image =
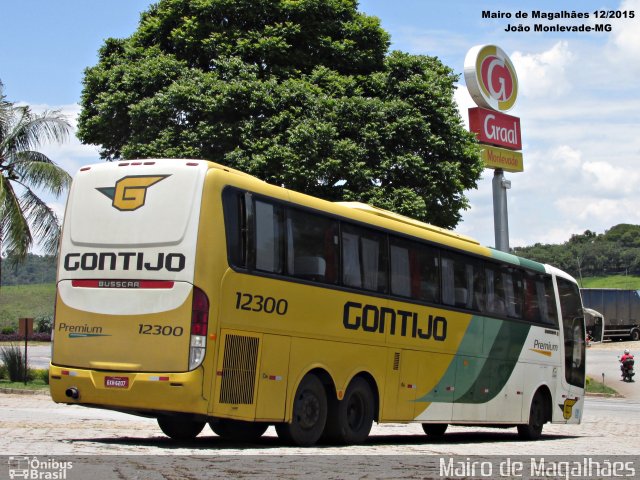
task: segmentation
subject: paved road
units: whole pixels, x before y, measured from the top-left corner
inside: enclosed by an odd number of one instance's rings
[[[512,455],[597,454],[637,454],[640,441],[640,403],[621,399],[587,398],[584,419],[582,425],[546,425],[543,440],[528,442],[518,440],[515,429],[485,429],[466,427],[451,427],[442,441],[434,441],[424,435],[419,424],[402,425],[396,424],[375,425],[367,445],[342,447],[324,446],[307,449],[281,446],[272,427],[260,441],[250,445],[241,445],[221,440],[206,427],[194,443],[174,443],[162,434],[154,419],[141,418],[121,413],[77,406],[54,404],[47,395],[24,395],[0,394],[0,452],[11,455],[50,454],[64,455],[77,454],[117,454],[190,455],[213,454],[240,455],[288,454],[411,455],[430,454],[453,455],[479,455],[508,454]],[[626,438],[622,445],[617,441],[621,438]]]
[[[251,444],[240,444],[222,440],[207,427],[194,442],[174,443],[161,433],[154,420],[96,409],[54,404],[47,395],[24,395],[0,394],[0,451],[7,456],[36,458],[40,461],[52,457],[73,462],[73,469],[64,477],[47,477],[72,479],[142,479],[281,478],[285,479],[438,478],[478,478],[467,472],[461,475],[443,472],[441,463],[454,459],[464,462],[492,460],[497,470],[497,461],[518,460],[531,463],[533,459],[550,461],[558,455],[573,455],[558,460],[611,461],[613,456],[627,462],[640,473],[640,458],[637,454],[640,437],[640,403],[621,399],[587,399],[583,423],[577,426],[547,425],[541,440],[532,442],[518,440],[514,429],[506,430],[452,427],[442,440],[432,440],[423,434],[419,425],[375,425],[367,444],[345,447],[321,446],[306,449],[282,446],[271,427],[262,439]],[[0,465],[0,478],[7,478],[5,463]],[[492,478],[499,477],[494,469]]]
[[[193,443],[175,443],[162,434],[155,420],[108,411],[53,403],[48,395],[24,395],[0,394],[0,451],[5,455],[46,457],[52,455],[62,455],[76,462],[66,478],[70,480],[90,478],[94,480],[117,478],[163,479],[172,478],[202,479],[214,477],[253,478],[283,477],[308,480],[314,478],[438,478],[437,463],[452,456],[465,459],[470,455],[496,459],[495,455],[524,458],[558,455],[576,455],[582,457],[596,455],[631,455],[636,469],[640,473],[638,450],[640,443],[640,404],[636,387],[639,383],[629,384],[626,398],[587,398],[582,425],[545,425],[543,439],[535,442],[519,441],[514,428],[509,430],[451,427],[443,440],[431,440],[423,434],[420,425],[375,425],[366,445],[342,447],[322,446],[306,449],[282,446],[272,427],[258,442],[243,445],[222,440],[207,427]],[[605,371],[605,381],[617,382],[617,357],[622,344],[590,347],[587,356],[587,370],[594,377]],[[31,360],[48,362],[49,347],[35,347],[30,354]],[[4,476],[4,465],[0,465],[0,478]]]
[[[587,362],[586,367],[588,375],[601,382],[603,373],[605,374],[604,380],[606,385],[613,388],[629,400],[640,401],[640,377],[638,377],[639,381],[631,383],[623,382],[621,377],[618,358],[623,352],[625,348],[628,348],[640,358],[640,342],[627,342],[607,342],[603,344],[595,344],[587,350]]]
[[[27,352],[27,356],[28,364],[30,368],[41,369],[45,369],[49,368],[51,357],[51,345],[38,345],[36,346],[29,346]]]

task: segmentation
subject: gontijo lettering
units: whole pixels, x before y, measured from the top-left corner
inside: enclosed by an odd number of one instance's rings
[[[140,252],[102,252],[98,253],[69,253],[64,256],[64,269],[68,271],[74,271],[78,270],[87,271],[113,271],[117,270],[158,271],[164,269],[173,272],[177,272],[182,271],[185,267],[185,255],[178,253],[159,253],[151,255]]]
[[[392,335],[398,335],[404,337],[418,338],[426,340],[432,339],[438,341],[445,341],[447,333],[447,322],[446,317],[430,315],[421,315],[417,312],[405,310],[400,310],[368,304],[363,305],[359,302],[345,302],[343,313],[343,324],[346,329],[355,330],[362,330],[366,332],[388,333]]]

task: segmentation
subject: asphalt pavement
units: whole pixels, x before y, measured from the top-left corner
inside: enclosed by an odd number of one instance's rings
[[[586,367],[587,375],[598,381],[603,381],[604,374],[604,383],[615,390],[629,400],[640,401],[640,376],[638,381],[630,383],[622,381],[619,359],[625,348],[629,348],[632,354],[640,355],[640,342],[609,342],[592,344],[587,350]]]

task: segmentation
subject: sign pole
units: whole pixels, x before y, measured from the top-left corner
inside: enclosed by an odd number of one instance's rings
[[[516,73],[510,59],[502,49],[494,45],[477,45],[468,50],[464,63],[464,76],[468,91],[478,107],[469,109],[469,122],[470,130],[475,133],[482,148],[482,158],[485,168],[494,168],[494,175],[492,182],[494,218],[495,249],[509,253],[509,238],[507,196],[507,190],[511,188],[511,182],[504,177],[504,171],[517,172],[523,171],[522,147],[520,119],[503,113],[514,106],[518,91],[518,82]]]
[[[28,368],[28,356],[27,358],[28,352],[28,318],[23,318],[24,324],[25,343],[24,364],[24,376],[23,380],[25,385],[27,384]]]
[[[494,227],[495,239],[495,246],[497,250],[508,252],[509,248],[508,210],[507,207],[507,191],[511,186],[511,181],[504,179],[504,173],[502,169],[494,169],[494,176],[492,181],[493,193]]]

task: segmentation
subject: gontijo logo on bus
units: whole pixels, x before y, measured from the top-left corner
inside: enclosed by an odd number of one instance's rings
[[[470,49],[465,58],[464,69],[464,74],[467,87],[473,99],[479,106],[499,111],[506,111],[511,109],[515,103],[518,91],[518,82],[515,69],[507,55],[499,47],[492,45],[479,45]]]
[[[114,187],[100,187],[96,189],[112,200],[112,206],[121,211],[133,211],[145,205],[147,189],[171,175],[133,175],[131,176],[126,176],[117,181]]]
[[[343,313],[343,325],[345,329],[384,334],[388,331],[390,335],[415,338],[426,340],[445,341],[447,336],[447,318],[440,316],[428,315],[414,311],[396,309],[369,304],[363,304],[356,302],[349,301],[344,304]]]

